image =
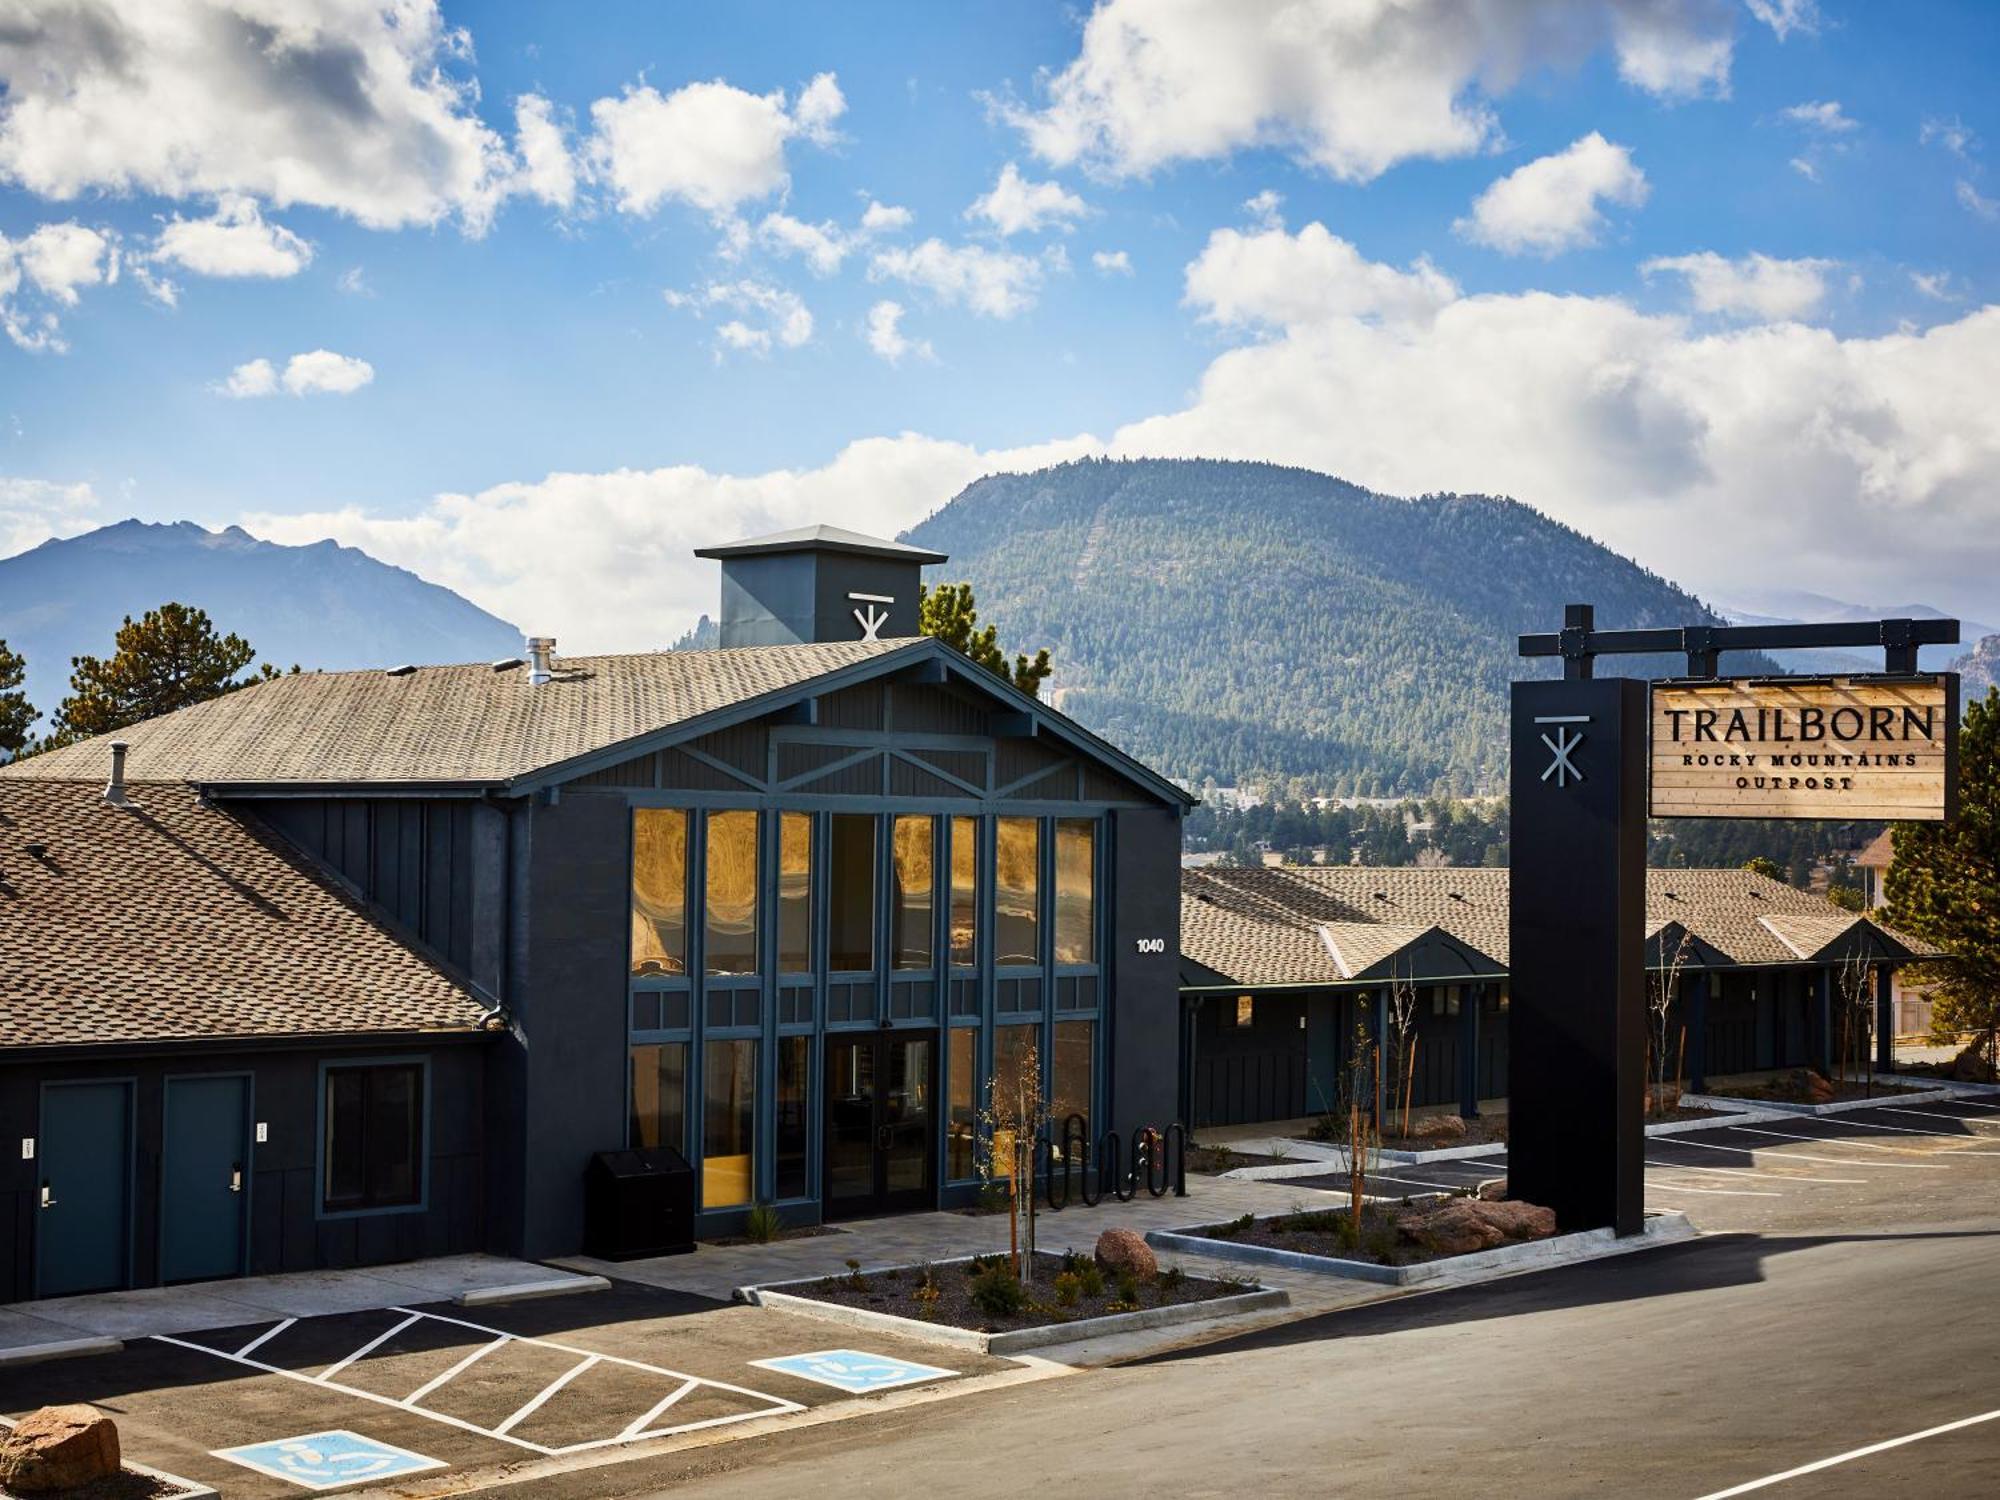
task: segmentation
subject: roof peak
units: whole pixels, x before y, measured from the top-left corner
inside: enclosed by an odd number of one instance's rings
[[[695,557],[718,559],[765,554],[821,551],[888,558],[928,565],[947,562],[947,555],[893,540],[881,538],[830,525],[817,524],[695,549]]]

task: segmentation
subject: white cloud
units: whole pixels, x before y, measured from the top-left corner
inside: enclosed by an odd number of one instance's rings
[[[1099,274],[1132,276],[1134,270],[1129,253],[1125,250],[1121,249],[1114,251],[1093,251],[1092,262]]]
[[[742,204],[782,193],[790,184],[784,148],[796,136],[824,146],[834,140],[832,125],[846,106],[831,73],[814,78],[790,109],[782,91],[756,96],[720,80],[692,83],[663,96],[649,84],[628,88],[623,97],[598,99],[590,108],[595,130],[588,149],[593,168],[611,186],[621,211],[647,215],[672,198],[717,216],[731,214]]]
[[[911,339],[901,332],[900,324],[906,310],[897,302],[885,299],[875,303],[867,313],[864,336],[872,351],[892,365],[897,364],[910,354],[927,360],[935,357],[928,341]]]
[[[662,293],[669,306],[692,311],[699,316],[719,309],[739,314],[717,325],[718,357],[723,348],[761,355],[769,353],[774,347],[797,348],[810,340],[814,327],[813,315],[799,296],[784,288],[750,279],[715,281],[695,292],[683,293],[670,289]]]
[[[236,194],[225,194],[208,218],[188,220],[175,215],[159,233],[150,256],[156,261],[175,264],[193,273],[205,276],[287,278],[300,272],[312,259],[312,246],[288,228],[265,220],[255,200]]]
[[[1281,207],[1284,201],[1283,194],[1273,189],[1265,188],[1244,201],[1242,206],[1253,221],[1265,227],[1279,227],[1282,223]]]
[[[1959,300],[1958,293],[1954,290],[1952,273],[1947,269],[1932,273],[1911,271],[1909,275],[1914,289],[1920,294],[1932,300],[1947,301]]]
[[[97,498],[88,482],[64,484],[40,479],[0,476],[0,557],[12,556],[56,537],[72,535],[100,524]]]
[[[852,244],[838,225],[828,220],[816,226],[781,213],[773,213],[766,216],[758,226],[758,238],[770,248],[781,255],[802,257],[815,275],[828,276],[838,271]]]
[[[1645,261],[1640,270],[1648,276],[1665,271],[1685,276],[1693,306],[1700,312],[1772,322],[1805,317],[1819,308],[1827,293],[1826,272],[1837,267],[1838,262],[1822,259],[1776,259],[1756,252],[1733,261],[1710,251],[1676,257],[1661,257]]]
[[[1930,117],[1922,122],[1919,136],[1920,144],[1938,144],[1952,154],[1965,159],[1978,147],[1978,136],[1957,117],[1949,119]]]
[[[1085,200],[1053,181],[1034,182],[1023,178],[1014,162],[1005,163],[992,189],[972,202],[966,211],[966,218],[985,220],[1003,236],[1039,232],[1050,226],[1066,231],[1091,211]]]
[[[915,217],[913,212],[906,207],[883,204],[871,199],[861,218],[861,226],[864,232],[878,234],[898,232],[909,227]]]
[[[76,308],[80,300],[78,289],[116,281],[120,265],[116,244],[109,234],[69,221],[41,225],[17,241],[0,234],[0,326],[15,345],[29,352],[66,352],[58,309]]]
[[[1840,101],[1808,101],[1787,108],[1780,112],[1785,119],[1809,129],[1829,134],[1842,134],[1854,131],[1860,123],[1845,114]]]
[[[1042,160],[1061,166],[1080,164],[1113,175],[1142,175],[1180,159],[1213,160],[1249,148],[1276,147],[1343,180],[1368,181],[1406,158],[1466,156],[1498,143],[1502,133],[1491,102],[1527,73],[1579,65],[1593,52],[1609,46],[1625,81],[1665,99],[1726,92],[1732,45],[1732,13],[1725,0],[1612,0],[1599,6],[1544,0],[1475,5],[1464,0],[1176,0],[1102,0],[1086,21],[1079,55],[1047,81],[1043,108],[1004,103],[997,108]]]
[[[1606,224],[1600,201],[1636,208],[1645,202],[1649,190],[1645,174],[1632,161],[1630,151],[1593,131],[1561,152],[1532,161],[1490,184],[1474,201],[1470,217],[1456,222],[1453,228],[1464,237],[1509,254],[1536,253],[1545,256],[1596,243]]]
[[[249,194],[276,205],[308,204],[344,214],[372,227],[389,228],[456,217],[472,233],[484,230],[513,166],[502,142],[473,112],[475,88],[449,72],[470,50],[465,33],[447,27],[433,0],[316,0],[147,0],[146,4],[108,6],[89,0],[42,0],[0,31],[0,177],[47,198],[66,200],[93,191],[155,193],[172,198]]]
[[[577,189],[577,171],[562,123],[558,121],[553,104],[542,96],[530,94],[518,97],[515,104],[517,147],[522,165],[517,181],[520,190],[554,207],[566,210],[574,205]]]
[[[1215,229],[1200,256],[1186,268],[1186,302],[1201,310],[1202,319],[1228,326],[1292,327],[1340,319],[1423,320],[1458,297],[1458,287],[1421,258],[1407,272],[1365,260],[1351,243],[1331,234],[1321,223],[1310,223],[1293,236],[1276,227],[1248,233],[1229,228]]]
[[[1793,169],[1808,180],[1816,183],[1821,180],[1821,172],[1816,163],[1804,156],[1790,158],[1789,164]]]
[[[1982,195],[1971,181],[1960,178],[1956,184],[1956,198],[1960,205],[1975,216],[1988,221],[2000,220],[2000,202]]]
[[[870,281],[896,279],[928,291],[944,305],[963,305],[983,316],[1006,319],[1034,305],[1043,271],[1039,261],[1010,251],[989,249],[978,245],[949,246],[935,237],[913,248],[888,247],[875,252],[868,271]]]
[[[276,395],[280,389],[295,397],[317,394],[350,394],[373,381],[374,369],[367,361],[323,349],[292,355],[281,374],[269,359],[258,358],[235,367],[227,378],[215,388],[220,394],[239,399]]]
[[[1747,7],[1755,18],[1770,27],[1782,43],[1794,31],[1806,34],[1816,34],[1820,21],[1817,0],[1746,0]]]
[[[347,295],[368,298],[376,294],[365,278],[364,268],[358,264],[349,268],[338,276],[335,283],[337,290]]]

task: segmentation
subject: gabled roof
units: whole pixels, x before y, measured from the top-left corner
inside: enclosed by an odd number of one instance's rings
[[[1855,857],[1853,862],[1857,867],[1886,870],[1892,866],[1894,861],[1892,830],[1884,827]]]
[[[475,1033],[485,1008],[480,999],[389,934],[349,894],[275,834],[222,806],[207,804],[187,785],[134,785],[129,811],[102,802],[101,783],[17,779],[0,783],[0,1048],[373,1034]]]
[[[1190,988],[1334,985],[1379,980],[1405,971],[1427,983],[1460,979],[1437,949],[1440,934],[1504,973],[1509,959],[1509,878],[1507,869],[1325,866],[1210,867],[1182,871],[1183,984]],[[1685,969],[1834,961],[1856,944],[1871,958],[1893,960],[1934,955],[1937,950],[1814,896],[1748,870],[1649,870],[1646,929],[1649,966],[1665,967],[1683,934],[1688,940]]]
[[[947,555],[895,541],[822,524],[773,533],[730,543],[694,549],[694,556],[713,559],[807,551],[831,552],[886,558],[921,564],[940,564],[948,561]]]

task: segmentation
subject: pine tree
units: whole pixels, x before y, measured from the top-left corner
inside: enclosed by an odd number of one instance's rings
[[[8,756],[17,756],[28,743],[28,730],[39,715],[22,690],[26,664],[23,657],[9,648],[4,640],[0,640],[0,752]]]
[[[1984,699],[1966,707],[1959,736],[1959,812],[1952,823],[1897,823],[1892,834],[1894,857],[1887,881],[1888,919],[1893,926],[1944,948],[1949,958],[1925,968],[1936,983],[1932,991],[1934,1031],[1945,1033],[2000,1030],[2000,688],[1990,688]]]
[[[128,615],[117,633],[112,657],[80,656],[72,659],[71,693],[58,708],[49,742],[51,747],[118,730],[145,719],[208,700],[247,684],[281,675],[267,663],[254,678],[237,679],[255,657],[255,650],[240,635],[218,635],[204,610],[170,602],[145,614],[137,623]]]
[[[1031,696],[1038,696],[1040,684],[1053,672],[1049,649],[1041,648],[1031,660],[1025,653],[1016,653],[1011,666],[997,642],[997,627],[990,623],[981,629],[971,583],[925,585],[920,590],[919,632],[939,639]]]

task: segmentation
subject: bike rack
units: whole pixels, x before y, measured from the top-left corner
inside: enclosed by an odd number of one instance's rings
[[[1143,1127],[1134,1138],[1130,1170],[1126,1170],[1122,1138],[1117,1131],[1104,1132],[1091,1152],[1086,1119],[1078,1112],[1065,1118],[1060,1139],[1061,1191],[1057,1191],[1056,1145],[1044,1136],[1036,1142],[1037,1166],[1045,1202],[1051,1212],[1061,1212],[1075,1196],[1090,1208],[1100,1205],[1107,1187],[1117,1203],[1132,1202],[1142,1185],[1151,1197],[1186,1196],[1187,1131],[1180,1122],[1170,1123],[1164,1131],[1152,1126]],[[1094,1158],[1097,1182],[1093,1191],[1090,1167]],[[1081,1182],[1071,1180],[1080,1171]]]

